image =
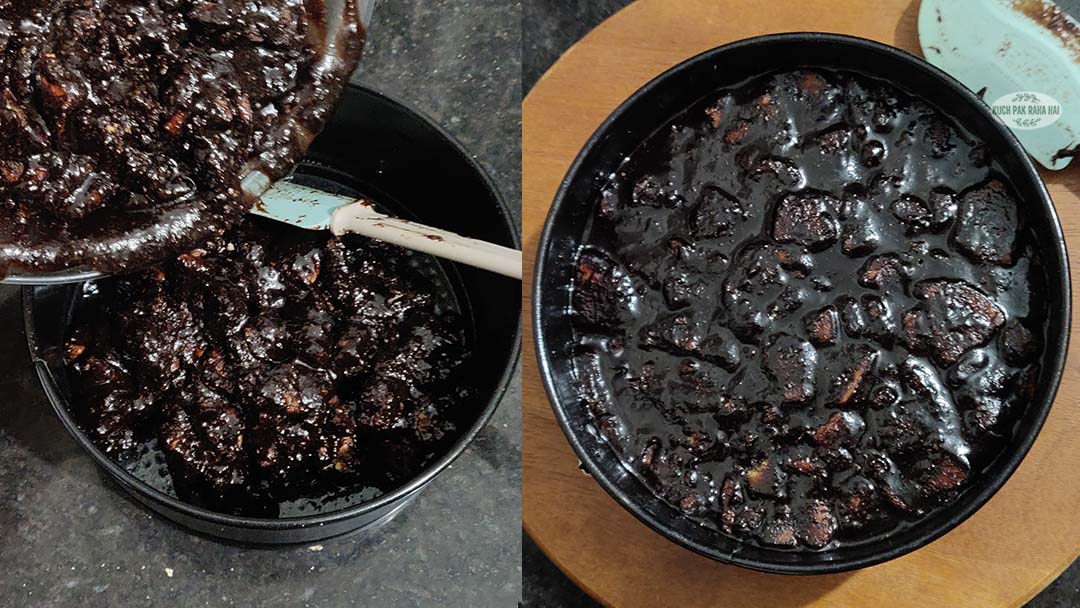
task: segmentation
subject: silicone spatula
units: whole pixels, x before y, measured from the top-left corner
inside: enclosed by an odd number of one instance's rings
[[[522,275],[522,257],[520,251],[379,213],[371,201],[340,196],[286,181],[276,183],[261,196],[261,202],[251,210],[254,214],[310,230],[329,230],[335,234],[355,233],[410,249],[462,263],[520,280]]]

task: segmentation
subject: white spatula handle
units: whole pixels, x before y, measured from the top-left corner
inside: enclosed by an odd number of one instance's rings
[[[465,237],[451,232],[388,216],[376,212],[368,202],[362,201],[336,209],[332,217],[330,228],[335,235],[354,233],[476,267],[520,280],[522,276],[522,256],[520,251],[475,239]]]

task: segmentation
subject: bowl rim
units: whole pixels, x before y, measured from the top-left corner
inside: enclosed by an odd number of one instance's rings
[[[246,517],[222,513],[193,505],[163,492],[140,480],[102,452],[82,430],[67,407],[67,402],[60,394],[55,380],[45,361],[39,354],[39,341],[35,331],[32,298],[33,290],[42,284],[23,286],[22,293],[25,332],[31,359],[43,388],[56,414],[67,431],[98,465],[127,490],[181,514],[204,522],[235,529],[270,531],[323,526],[356,518],[402,501],[422,489],[460,457],[490,420],[506,395],[521,356],[522,325],[519,317],[509,355],[497,383],[484,408],[466,432],[453,443],[444,454],[404,484],[372,500],[338,510],[316,515],[281,518]],[[468,152],[461,142],[427,114],[387,94],[363,85],[348,83],[345,88],[346,93],[366,95],[393,106],[434,131],[475,172],[496,203],[514,246],[521,248],[520,230],[502,192],[482,164]]]
[[[1064,371],[1071,325],[1071,281],[1066,243],[1056,208],[1036,167],[1014,134],[996,118],[983,100],[953,77],[912,53],[877,41],[843,34],[805,31],[769,34],[742,39],[712,48],[679,62],[644,84],[612,111],[586,141],[562,179],[548,211],[538,245],[532,285],[532,329],[538,368],[549,404],[564,435],[587,473],[622,507],[655,532],[683,547],[716,561],[768,573],[806,575],[838,573],[880,564],[925,546],[952,530],[980,509],[1008,481],[1030,449],[1042,428],[1056,397]],[[546,273],[555,217],[565,203],[572,184],[578,180],[586,159],[618,120],[645,95],[660,87],[675,74],[727,52],[747,47],[794,42],[847,46],[854,49],[886,55],[934,78],[960,96],[974,110],[984,115],[1004,137],[1008,149],[1001,150],[1017,157],[1022,169],[1010,177],[1015,180],[1024,179],[1034,184],[1041,205],[1047,207],[1054,254],[1059,258],[1063,270],[1060,278],[1061,298],[1057,311],[1049,310],[1047,317],[1048,326],[1057,323],[1063,330],[1045,346],[1055,348],[1055,357],[1045,357],[1042,364],[1050,369],[1051,386],[1044,400],[1030,404],[1024,415],[1032,418],[1032,426],[1000,464],[999,472],[977,492],[965,495],[963,503],[944,521],[903,543],[890,545],[882,551],[859,558],[842,558],[814,563],[765,561],[719,551],[682,533],[636,502],[595,461],[579,435],[588,432],[573,427],[555,386],[556,381],[545,336],[540,304],[546,296],[542,280]],[[915,529],[926,522],[913,522]]]

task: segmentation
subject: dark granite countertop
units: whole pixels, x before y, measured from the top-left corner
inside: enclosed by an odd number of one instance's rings
[[[526,93],[568,48],[611,15],[632,2],[632,0],[592,0],[588,2],[566,2],[562,0],[528,0],[524,7],[523,52],[523,82]],[[587,608],[598,606],[561,573],[532,541],[525,537],[523,551],[524,568],[523,587],[523,608]],[[1080,561],[1077,561],[1029,604],[1026,608],[1070,608],[1080,605]],[[1080,14],[1080,0],[1058,0],[1059,4],[1074,15]]]
[[[520,373],[494,419],[462,457],[388,527],[374,533],[323,542],[317,546],[282,549],[243,548],[196,537],[136,505],[99,472],[54,417],[30,365],[26,350],[16,288],[0,288],[0,322],[8,331],[0,347],[0,478],[0,607],[261,606],[316,607],[515,606],[520,596]],[[376,7],[369,49],[356,80],[388,93],[431,115],[463,141],[491,172],[510,202],[520,209],[520,3],[501,0],[393,0]]]

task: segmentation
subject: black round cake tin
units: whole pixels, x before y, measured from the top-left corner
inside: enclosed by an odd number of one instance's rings
[[[442,261],[471,330],[473,364],[467,381],[476,389],[476,402],[468,403],[460,438],[413,479],[373,500],[338,509],[330,507],[308,516],[272,519],[234,516],[215,512],[184,502],[124,468],[104,454],[81,429],[71,406],[72,395],[61,350],[82,285],[41,285],[24,288],[24,314],[31,357],[49,400],[66,429],[104,472],[139,502],[162,515],[197,532],[226,540],[257,544],[287,544],[312,542],[363,529],[372,529],[392,519],[463,452],[490,419],[506,391],[520,354],[520,282],[469,267]],[[516,222],[491,178],[461,145],[433,121],[389,97],[363,87],[349,86],[328,126],[315,141],[293,178],[365,194],[400,216],[506,246],[520,248],[520,237]]]
[[[791,33],[751,38],[713,49],[677,65],[644,86],[616,109],[590,138],[570,168],[554,199],[539,244],[533,296],[535,346],[542,379],[559,424],[586,470],[620,505],[666,538],[717,561],[772,573],[823,574],[862,568],[893,559],[932,542],[971,516],[1004,485],[1031,447],[1051,407],[1063,372],[1070,326],[1070,278],[1064,238],[1055,209],[1039,174],[1014,135],[997,119],[979,97],[947,74],[911,54],[879,43],[854,37],[817,33]],[[1020,417],[1002,451],[979,473],[956,501],[884,536],[817,552],[779,550],[747,543],[693,522],[651,492],[621,461],[595,428],[575,389],[573,362],[573,335],[568,311],[579,246],[601,186],[638,144],[676,115],[711,92],[769,72],[800,68],[848,70],[883,79],[935,106],[984,141],[1012,183],[1024,207],[1028,224],[1035,231],[1048,282],[1045,293],[1049,301],[1047,340],[1036,396]]]

